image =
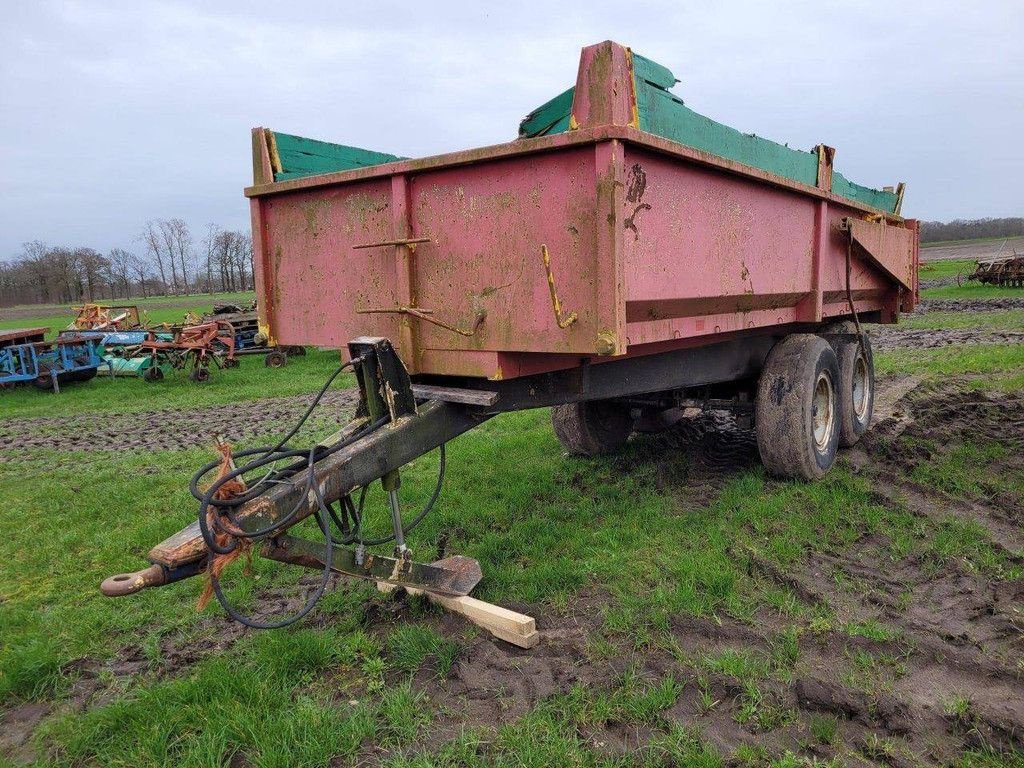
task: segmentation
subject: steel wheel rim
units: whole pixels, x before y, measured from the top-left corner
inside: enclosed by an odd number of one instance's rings
[[[871,387],[869,369],[862,351],[858,350],[854,365],[852,385],[852,401],[854,413],[858,422],[864,421],[867,415],[870,401]]]
[[[816,449],[820,452],[825,452],[830,444],[835,428],[836,417],[834,389],[832,378],[827,371],[822,371],[816,380],[812,402],[812,433]]]

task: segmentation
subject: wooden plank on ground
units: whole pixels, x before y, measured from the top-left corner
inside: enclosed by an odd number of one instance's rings
[[[459,614],[496,637],[519,647],[528,649],[537,645],[539,637],[534,618],[512,611],[508,609],[467,596],[452,598],[410,587],[403,587],[412,595],[424,595],[431,601],[446,609]],[[387,593],[397,589],[397,586],[384,582],[377,582],[378,591]]]

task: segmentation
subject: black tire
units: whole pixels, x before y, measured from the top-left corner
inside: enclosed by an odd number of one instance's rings
[[[837,356],[840,370],[840,405],[841,425],[839,445],[845,448],[855,445],[870,428],[872,418],[875,389],[875,374],[873,364],[873,354],[870,337],[865,335],[863,349],[855,339],[827,338]],[[856,335],[856,324],[851,320],[829,325],[823,333]]]
[[[39,363],[37,367],[38,375],[32,382],[37,389],[44,391],[52,391],[54,387],[54,383],[49,365]]]
[[[793,334],[776,344],[769,354],[760,376],[755,407],[757,441],[763,464],[770,474],[783,478],[811,480],[823,476],[833,465],[838,447],[840,424],[838,389],[840,378],[838,359],[832,347],[821,337],[810,334]]]
[[[143,372],[143,379],[147,382],[154,383],[163,380],[164,376],[163,370],[158,365],[152,365]]]
[[[198,367],[191,372],[189,378],[196,383],[204,383],[210,380],[210,373],[208,368],[202,367]]]
[[[287,354],[280,350],[275,350],[268,353],[265,357],[265,366],[271,368],[281,368],[287,364]]]
[[[290,346],[286,348],[286,352],[288,356],[304,356],[307,354],[305,346]]]
[[[98,370],[95,366],[91,368],[87,368],[76,372],[74,380],[77,382],[84,382],[89,381],[97,376]]]
[[[563,447],[572,455],[592,456],[613,452],[624,445],[633,429],[633,419],[627,406],[610,401],[589,401],[553,407],[550,412],[555,433]]]
[[[239,367],[240,363],[239,358],[225,358],[223,361],[223,368],[235,368]]]

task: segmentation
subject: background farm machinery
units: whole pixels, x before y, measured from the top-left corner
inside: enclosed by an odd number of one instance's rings
[[[180,325],[164,324],[148,328],[137,306],[86,304],[78,308],[75,320],[52,341],[45,341],[49,328],[16,329],[0,333],[0,386],[9,387],[19,383],[34,383],[38,388],[59,390],[60,384],[91,379],[100,373],[114,377],[138,377],[150,382],[161,381],[169,370],[186,371],[193,382],[209,381],[211,369],[236,367],[242,354],[264,354],[266,366],[277,368],[286,364],[289,355],[305,355],[305,347],[270,347],[258,332],[256,311],[232,305],[217,305],[213,312],[200,318],[191,315]]]
[[[53,341],[45,341],[46,328],[25,329],[16,329],[0,333],[0,387],[12,387],[20,383],[30,383],[40,389],[59,392],[61,384],[78,381],[86,381],[96,376],[98,368],[104,361],[101,354],[103,333],[69,331],[63,332]]]
[[[234,328],[223,320],[173,328],[170,333],[146,332],[145,337],[135,350],[132,359],[138,361],[142,376],[146,381],[153,382],[164,379],[164,367],[189,371],[189,379],[200,384],[210,379],[210,367],[225,368],[237,367]],[[143,364],[148,359],[148,365]]]
[[[306,354],[306,347],[298,345],[279,346],[271,342],[259,329],[259,318],[255,300],[245,307],[235,304],[215,304],[212,312],[203,316],[198,322],[225,322],[231,325],[234,331],[236,356],[263,354],[265,366],[272,368],[279,368],[285,366],[290,356],[302,356]]]
[[[89,331],[123,331],[141,328],[143,324],[138,305],[102,305],[89,303],[77,308],[78,314],[68,330]]]
[[[977,261],[975,270],[964,278],[968,281],[977,281],[982,284],[1003,287],[1012,287],[1019,288],[1024,287],[1024,254],[1013,253],[1013,256],[981,260]],[[962,280],[957,281],[962,284]]]

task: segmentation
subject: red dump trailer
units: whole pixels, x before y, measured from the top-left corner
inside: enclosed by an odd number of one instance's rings
[[[625,442],[638,423],[695,400],[743,411],[754,423],[765,468],[778,476],[813,479],[831,468],[838,446],[854,444],[870,424],[874,383],[870,344],[861,322],[893,323],[917,301],[918,226],[900,215],[904,185],[879,190],[858,186],[833,169],[834,150],[823,144],[806,153],[734,130],[696,113],[669,91],[677,81],[669,70],[611,41],[583,49],[576,84],[529,114],[510,143],[415,160],[258,129],[252,131],[254,183],[245,193],[250,198],[261,332],[274,344],[346,348],[360,382],[361,404],[356,420],[334,443],[228,506],[207,494],[197,523],[153,549],[148,570],[107,581],[104,590],[115,595],[181,578],[206,568],[219,536],[263,540],[266,557],[452,594],[466,594],[480,576],[473,562],[415,563],[406,547],[396,477],[402,465],[503,411],[551,406],[556,433],[570,451],[587,454],[613,450]],[[283,530],[310,514],[329,526],[328,513],[353,508],[351,493],[383,478],[393,520],[394,558],[294,539]]]

